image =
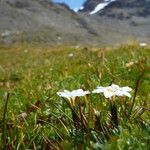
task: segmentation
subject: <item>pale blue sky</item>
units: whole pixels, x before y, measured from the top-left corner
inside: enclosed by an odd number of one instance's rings
[[[86,0],[52,0],[55,2],[59,2],[63,3],[61,2],[65,3],[69,6],[70,6],[71,9],[80,8],[82,5]]]

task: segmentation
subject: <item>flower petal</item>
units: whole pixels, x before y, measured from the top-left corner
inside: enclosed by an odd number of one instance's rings
[[[58,96],[66,98],[70,100],[70,97],[67,93],[63,92],[57,92],[57,94]]]
[[[96,89],[91,92],[93,93],[98,93],[102,92],[98,89]]]
[[[90,93],[89,91],[84,91],[81,89],[76,89],[78,90],[73,90],[71,93],[71,95],[74,97],[76,97],[79,96],[77,97],[84,96]]]
[[[117,90],[113,93],[117,96],[123,96],[123,93],[125,93],[121,90]]]
[[[71,94],[71,92],[67,90],[64,90],[65,93],[69,95]]]
[[[88,91],[84,91],[83,96],[90,94],[90,92]]]
[[[129,92],[133,90],[129,87],[128,86],[120,88],[124,91]]]
[[[82,89],[76,89],[78,90],[73,90],[71,93],[72,96],[76,97],[77,96],[81,96],[81,95],[83,91]]]
[[[93,90],[92,93],[101,93],[106,91],[106,88],[104,87],[97,87],[97,89]]]
[[[124,95],[128,97],[131,97],[131,94],[128,92],[124,91],[123,94]]]
[[[119,89],[119,86],[115,84],[113,84],[109,87],[112,87],[112,89]]]
[[[105,91],[104,94],[105,97],[108,98],[112,97],[114,94],[113,92],[109,91]]]

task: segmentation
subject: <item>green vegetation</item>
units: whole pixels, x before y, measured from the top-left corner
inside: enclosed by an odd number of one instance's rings
[[[39,149],[68,150],[72,149],[117,150],[126,150],[131,149],[142,150],[146,150],[150,149],[150,58],[150,48],[146,47],[130,46],[122,46],[118,48],[95,49],[91,48],[57,47],[57,48],[25,46],[17,46],[11,46],[13,47],[3,46],[0,47],[0,100],[0,141],[1,149],[15,149],[19,150],[26,149]],[[92,94],[82,97],[77,98],[74,105],[70,103],[56,94],[58,91],[80,89],[92,91],[98,86],[108,86],[113,83],[122,86],[127,86],[132,87],[131,98],[125,97],[117,97],[115,101],[108,100],[101,94]],[[117,118],[117,124],[115,122]]]

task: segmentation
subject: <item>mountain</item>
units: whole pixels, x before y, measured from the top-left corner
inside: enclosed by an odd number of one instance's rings
[[[112,18],[117,17],[119,19],[129,19],[134,16],[145,17],[146,17],[150,16],[150,0],[87,0],[84,4],[84,9],[82,11],[91,13],[99,4],[99,7],[103,8],[96,12],[98,15],[112,17]]]
[[[150,0],[88,0],[83,5],[84,9],[82,9],[81,13],[86,14],[92,19],[89,20],[96,20],[94,21],[98,23],[93,23],[99,25],[99,27],[94,30],[98,31],[98,28],[104,36],[102,41],[108,41],[109,43],[117,41],[119,42],[123,41],[127,41],[127,39],[134,39],[140,41],[144,41],[149,42],[150,36]],[[99,29],[103,28],[103,30]]]
[[[74,12],[69,9],[66,5],[60,4],[62,5],[55,4],[47,0],[1,0],[0,3],[0,41],[3,42],[8,43],[12,43],[19,40],[22,41],[32,42],[30,41],[39,42],[44,42],[60,44],[65,42],[66,43],[79,43],[77,42],[85,43],[89,43],[87,42],[92,41],[94,42],[96,32],[90,26],[86,21]]]
[[[32,42],[56,44],[68,44],[101,45],[111,45],[123,43],[127,42],[131,39],[136,39],[134,40],[149,42],[150,36],[150,10],[148,9],[150,6],[150,0],[88,0],[84,3],[83,8],[84,8],[77,13],[71,10],[67,5],[63,4],[55,4],[49,0],[0,0],[0,42],[5,43],[13,43],[17,41],[26,42]]]

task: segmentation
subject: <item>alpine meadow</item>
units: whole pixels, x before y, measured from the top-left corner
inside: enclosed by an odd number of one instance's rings
[[[0,111],[0,149],[3,150],[150,150],[150,44],[150,10],[149,12],[150,0],[88,0],[84,2],[83,6],[75,11],[70,8],[65,3],[58,3],[48,0],[0,0]]]

